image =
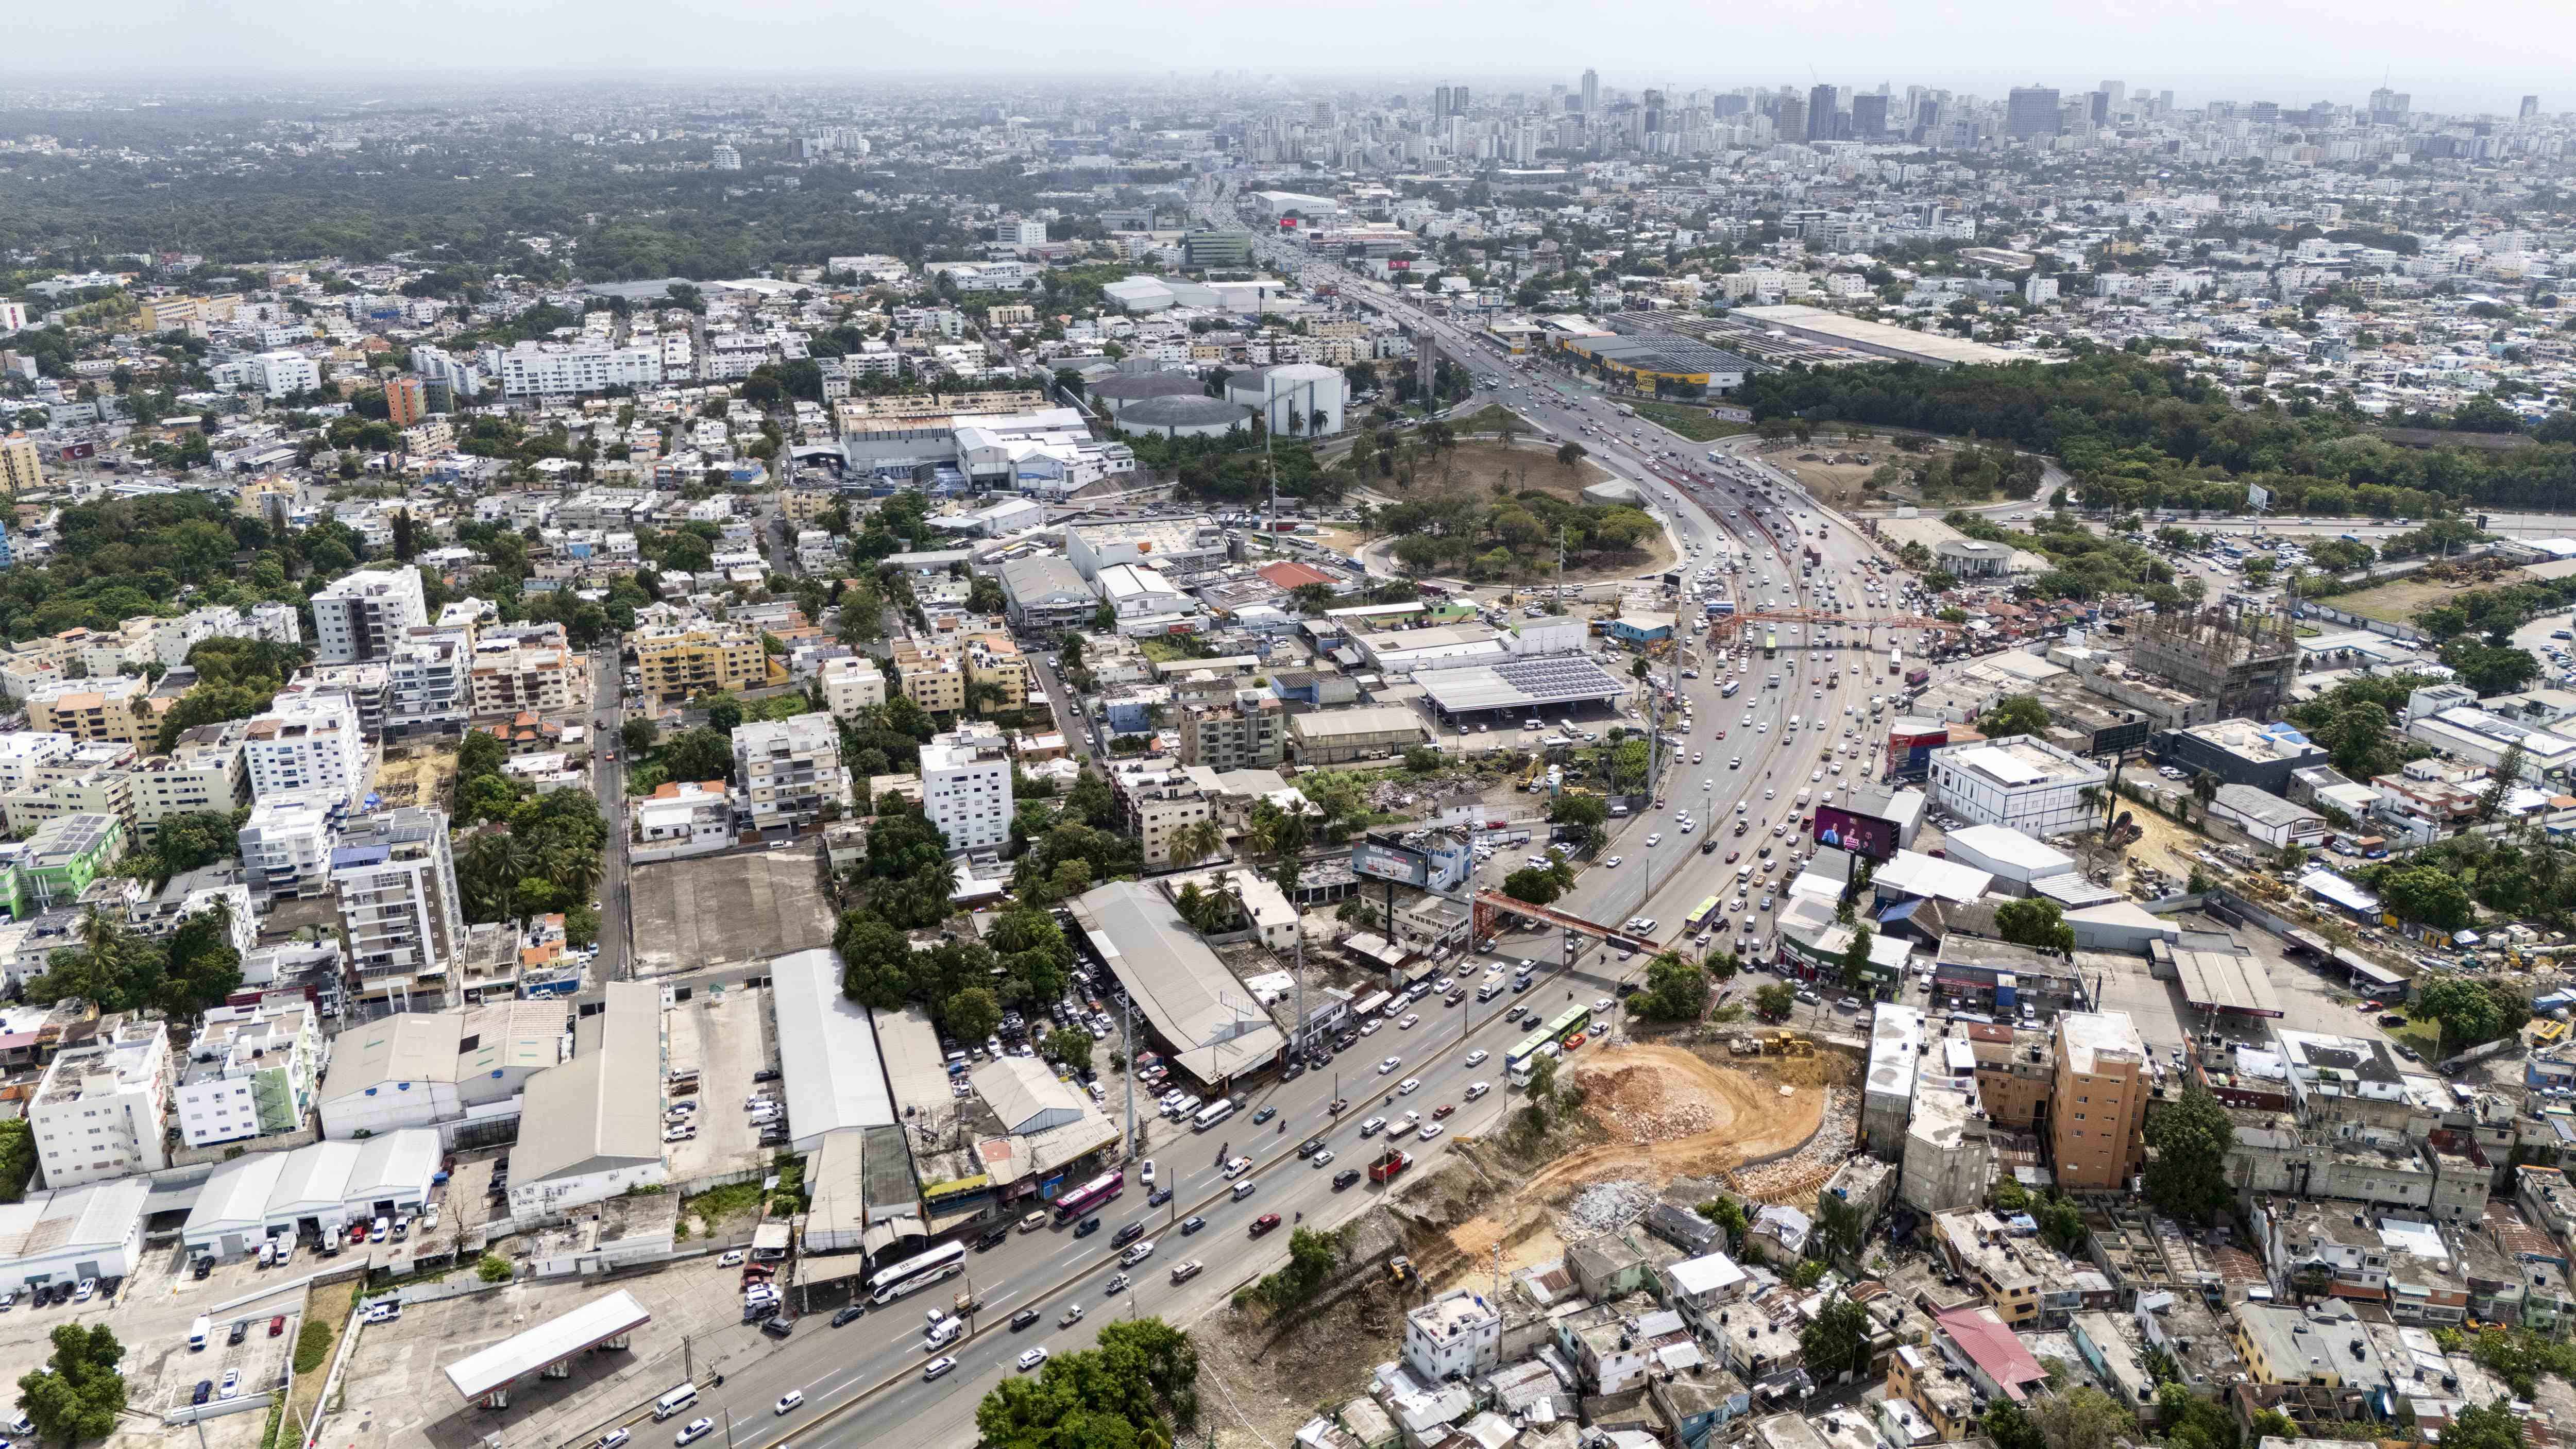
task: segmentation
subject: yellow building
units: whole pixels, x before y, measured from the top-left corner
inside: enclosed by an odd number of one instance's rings
[[[897,669],[903,694],[925,710],[937,713],[956,713],[965,709],[966,674],[952,649],[906,639],[893,642],[890,653]]]
[[[988,699],[986,707],[1017,709],[1025,704],[1028,692],[1028,675],[1026,663],[1015,642],[1005,635],[996,633],[975,636],[966,643],[966,661],[970,683],[992,684],[1000,690],[999,697]]]
[[[777,498],[781,513],[791,525],[800,528],[812,526],[819,517],[840,502],[840,494],[828,489],[789,488],[778,491]]]
[[[136,743],[157,740],[160,714],[172,701],[163,701],[158,709],[149,697],[150,683],[136,676],[105,679],[66,681],[39,689],[29,697],[26,710],[28,730],[66,734],[81,743],[104,742]]]
[[[708,692],[756,690],[789,682],[783,661],[766,653],[759,630],[742,626],[717,624],[698,626],[671,626],[637,631],[632,637],[643,692],[661,704],[677,703]]]
[[[4,439],[0,439],[0,494],[12,497],[41,489],[44,483],[39,446],[22,432],[12,432]]]

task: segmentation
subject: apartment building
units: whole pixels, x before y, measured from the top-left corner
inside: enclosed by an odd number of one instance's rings
[[[325,792],[336,797],[344,808],[355,805],[373,781],[373,754],[364,737],[357,707],[348,693],[337,690],[294,690],[276,696],[268,711],[251,719],[243,739],[247,771],[255,799],[281,793]]]
[[[116,819],[130,838],[138,828],[133,775],[135,746],[110,743],[82,746],[70,756],[36,770],[27,784],[0,797],[10,834],[24,837],[49,820],[76,814],[102,814]]]
[[[1221,772],[1243,769],[1276,767],[1283,761],[1288,718],[1283,701],[1265,691],[1240,691],[1230,703],[1186,704],[1178,713],[1179,757],[1185,765],[1206,767]]]
[[[45,1185],[56,1190],[158,1170],[167,1166],[166,1131],[174,1067],[166,1023],[110,1020],[93,1041],[62,1050],[47,1069],[26,1109]]]
[[[923,709],[936,714],[956,714],[965,710],[967,673],[951,649],[906,638],[892,643],[891,651],[902,693]]]
[[[111,741],[137,744],[155,738],[161,711],[150,701],[151,683],[140,677],[111,677],[85,680],[65,680],[37,687],[28,697],[26,707],[28,730],[66,735],[80,743]]]
[[[520,712],[559,713],[575,709],[573,656],[562,647],[509,644],[493,649],[477,644],[471,663],[471,712],[478,717],[515,714]]]
[[[2127,1013],[2065,1013],[2056,1020],[2056,1072],[2052,1090],[2050,1126],[2057,1184],[2068,1191],[2121,1190],[2143,1163],[2143,1120],[2151,1086],[2147,1049]]]
[[[282,792],[257,799],[236,838],[246,880],[254,899],[264,903],[283,898],[319,898],[329,891],[334,822],[346,804],[342,798],[330,792]]]
[[[0,439],[0,495],[14,497],[41,489],[45,482],[39,445],[22,432],[14,431]]]
[[[728,789],[722,781],[663,782],[651,795],[635,802],[631,809],[637,842],[649,847],[720,847],[734,842],[733,809]]]
[[[332,582],[310,600],[315,617],[316,663],[328,664],[389,660],[411,631],[428,624],[421,578],[415,569],[403,568],[383,571],[359,571]]]
[[[704,693],[751,690],[787,682],[784,664],[767,654],[759,630],[742,625],[709,623],[665,626],[638,631],[629,637],[637,658],[642,692],[660,704],[675,704]]]
[[[1931,752],[1929,778],[1932,800],[1973,823],[1998,825],[2039,840],[2079,828],[2097,812],[2084,798],[2085,789],[2102,787],[2109,775],[2104,768],[2034,736],[2018,736],[1981,743],[1947,746]]]
[[[923,807],[930,821],[942,831],[951,852],[997,847],[1007,842],[1014,808],[1011,763],[1001,731],[989,725],[976,724],[938,735],[919,752]]]
[[[406,997],[418,994],[444,999],[466,933],[450,844],[448,816],[436,808],[413,806],[366,816],[351,822],[331,857],[331,876],[358,996]]]
[[[825,660],[818,674],[828,711],[838,718],[856,719],[862,709],[885,704],[887,697],[885,675],[872,658],[845,658]]]
[[[235,720],[195,727],[182,733],[169,754],[146,757],[133,770],[133,804],[136,830],[144,839],[156,834],[160,821],[172,815],[207,812],[229,814],[252,800],[246,749],[249,721]]]
[[[432,626],[412,630],[395,648],[387,664],[389,695],[384,735],[393,738],[429,734],[461,734],[470,709],[469,669],[472,655],[470,630]]]
[[[1174,865],[1173,842],[1182,830],[1216,818],[1216,798],[1185,771],[1163,761],[1140,761],[1110,768],[1110,783],[1131,830],[1142,842],[1144,864],[1150,868]]]
[[[1029,681],[1026,662],[1015,642],[1003,634],[993,633],[970,636],[963,645],[969,686],[980,696],[982,708],[1018,709],[1026,703]]]
[[[26,843],[19,860],[14,893],[23,905],[39,911],[74,905],[100,875],[106,873],[124,854],[131,839],[121,820],[110,814],[78,813],[45,820]]]
[[[174,1114],[187,1147],[197,1148],[300,1131],[314,1108],[322,1040],[315,1009],[300,995],[281,994],[258,1003],[208,1009],[177,1078]]]
[[[417,376],[397,375],[385,379],[384,395],[388,410],[388,420],[397,429],[409,428],[423,422],[429,415],[426,384]]]
[[[819,712],[794,716],[784,721],[745,723],[733,731],[739,816],[752,831],[790,833],[801,827],[824,823],[826,806],[843,815],[852,810],[852,781],[839,756],[839,731],[831,715]]]
[[[603,342],[563,343],[521,342],[498,356],[497,371],[504,397],[516,398],[600,391],[615,386],[650,386],[663,381],[662,352],[656,345],[614,347]]]

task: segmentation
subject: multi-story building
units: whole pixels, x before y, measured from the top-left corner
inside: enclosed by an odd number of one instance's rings
[[[1146,760],[1111,767],[1110,784],[1132,833],[1142,841],[1144,865],[1163,868],[1176,863],[1173,842],[1182,831],[1216,818],[1217,807],[1213,793],[1185,772],[1164,761]]]
[[[39,687],[29,695],[26,706],[27,728],[34,732],[63,734],[80,743],[109,741],[135,743],[151,740],[157,734],[160,711],[151,704],[151,682],[138,676],[64,681]]]
[[[1464,1382],[1480,1378],[1500,1366],[1501,1309],[1472,1289],[1458,1288],[1407,1312],[1402,1354],[1407,1365],[1424,1384]]]
[[[299,994],[282,994],[256,1004],[210,1008],[188,1050],[175,1092],[175,1115],[185,1143],[192,1148],[295,1132],[303,1127],[315,1104],[321,1046],[316,1010]]]
[[[474,716],[514,715],[520,712],[561,713],[575,708],[572,656],[562,647],[507,644],[493,649],[478,643],[471,661],[471,709]]]
[[[2056,1018],[2056,1069],[2051,1098],[2050,1125],[2056,1182],[2068,1191],[2120,1191],[2143,1162],[2143,1122],[2151,1083],[2146,1047],[2127,1013],[2065,1013]]]
[[[982,708],[1019,709],[1025,704],[1028,691],[1027,662],[1014,641],[997,632],[971,635],[964,644],[965,662],[970,690],[982,696]]]
[[[889,652],[897,670],[902,693],[925,710],[937,714],[957,714],[966,707],[966,671],[950,648],[909,639],[893,641]]]
[[[942,831],[951,852],[995,847],[1007,843],[1014,809],[1012,767],[1001,731],[989,725],[976,724],[938,735],[920,750],[921,791],[925,814]]]
[[[662,352],[658,346],[615,347],[603,342],[561,343],[522,342],[499,356],[497,369],[504,396],[515,398],[600,391],[617,386],[649,386],[662,382]]]
[[[415,629],[396,646],[388,663],[388,711],[383,733],[389,737],[461,733],[470,709],[469,669],[472,656],[470,631],[430,625]]]
[[[156,1171],[168,1165],[166,1130],[174,1065],[164,1022],[107,1021],[94,1041],[62,1051],[47,1069],[26,1111],[45,1185],[57,1190],[109,1179]]]
[[[651,795],[635,802],[631,808],[637,842],[649,847],[720,847],[734,841],[734,814],[726,785],[720,781],[663,782]]]
[[[123,857],[130,839],[122,821],[112,814],[83,813],[54,817],[39,825],[20,856],[15,893],[37,912],[77,902],[90,885]]]
[[[444,810],[414,806],[368,815],[351,822],[331,860],[331,875],[357,996],[403,998],[419,992],[443,999],[466,934]]]
[[[1941,747],[1931,753],[1928,777],[1933,801],[1971,822],[1998,825],[2039,840],[2079,829],[2100,810],[2085,800],[2084,791],[2100,788],[2109,778],[2106,769],[2035,736],[2016,736],[1985,742]]]
[[[428,623],[421,577],[413,568],[356,572],[334,581],[310,599],[316,623],[317,662],[327,664],[389,660],[411,631]]]
[[[844,815],[853,807],[852,783],[840,759],[838,726],[831,715],[819,712],[794,716],[782,721],[745,723],[733,731],[739,814],[752,831],[788,831],[825,822],[827,806]]]
[[[264,902],[282,898],[318,898],[329,890],[330,854],[335,832],[334,822],[347,802],[333,792],[289,792],[258,798],[237,837],[245,877],[255,899]]]
[[[83,746],[68,758],[38,770],[28,784],[0,797],[9,832],[23,837],[50,819],[77,814],[100,814],[115,818],[131,838],[138,828],[133,776],[135,746],[111,743]]]
[[[268,711],[251,719],[243,739],[247,771],[255,799],[282,793],[326,792],[337,798],[344,809],[355,804],[373,781],[373,754],[364,737],[358,710],[348,692],[337,690],[291,690],[275,697]]]
[[[785,666],[767,653],[759,630],[733,624],[690,624],[641,629],[629,637],[637,657],[642,693],[661,704],[677,703],[705,693],[752,690],[786,682]]]
[[[873,659],[846,657],[825,660],[818,673],[828,712],[841,719],[857,719],[861,710],[886,703],[887,691],[885,676]]]
[[[384,393],[390,423],[397,429],[408,428],[421,423],[429,416],[426,385],[420,377],[408,375],[395,375],[385,380]]]
[[[252,800],[245,748],[249,722],[237,720],[195,727],[182,733],[170,753],[143,759],[133,771],[134,814],[138,833],[147,838],[156,833],[161,820],[173,815],[206,812],[228,814]]]
[[[0,495],[14,497],[42,489],[45,481],[38,444],[21,432],[13,432],[0,439]]]
[[[1283,761],[1288,719],[1284,703],[1266,691],[1239,691],[1232,703],[1203,703],[1186,705],[1178,711],[1179,757],[1185,765],[1202,766],[1221,772],[1243,769],[1276,767]]]

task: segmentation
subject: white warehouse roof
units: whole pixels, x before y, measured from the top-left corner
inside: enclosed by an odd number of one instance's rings
[[[899,1121],[868,1009],[842,995],[843,963],[837,953],[825,947],[780,956],[771,966],[781,1068],[789,1123],[796,1134],[796,1151],[812,1152],[827,1131],[897,1125]]]

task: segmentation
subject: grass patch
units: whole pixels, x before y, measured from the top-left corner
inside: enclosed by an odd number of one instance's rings
[[[681,1207],[681,1218],[699,1217],[710,1231],[729,1218],[757,1213],[763,1200],[763,1190],[759,1180],[721,1185],[700,1194],[684,1198]]]
[[[2412,625],[2415,613],[2420,610],[2451,601],[2468,590],[2450,588],[2440,582],[2411,577],[2335,596],[2326,601],[2336,608],[2382,621]]]
[[[2436,1021],[2415,1019],[2410,1012],[2407,1026],[2386,1030],[2391,1039],[2412,1047],[2427,1064],[2438,1059],[2440,1027]]]
[[[349,1285],[349,1291],[307,1293],[303,1326],[299,1329],[293,1359],[293,1384],[286,1401],[295,1411],[294,1423],[308,1424],[317,1416],[328,1369],[342,1334],[363,1292],[363,1283]]]
[[[1753,431],[1749,425],[1719,419],[1700,409],[1659,402],[1638,402],[1633,405],[1637,415],[1670,431],[1697,442],[1706,442]]]

